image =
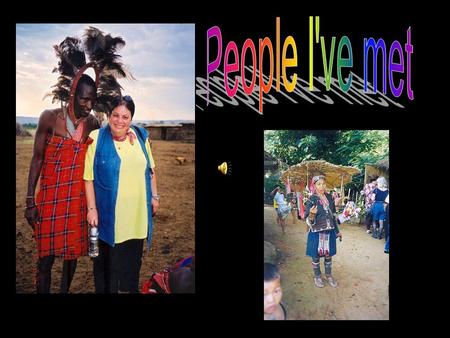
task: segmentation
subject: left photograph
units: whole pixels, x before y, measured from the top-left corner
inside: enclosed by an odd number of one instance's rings
[[[195,24],[24,24],[16,24],[16,294],[46,293],[99,293],[114,294],[195,293],[195,135],[194,92]]]

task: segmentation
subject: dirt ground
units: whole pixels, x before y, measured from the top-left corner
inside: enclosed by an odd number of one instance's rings
[[[155,171],[157,176],[158,192],[161,197],[159,214],[154,218],[154,228],[152,246],[149,253],[144,252],[140,277],[140,286],[150,277],[152,273],[158,271],[182,258],[193,255],[195,251],[195,144],[170,141],[160,141],[154,140],[151,145],[156,165]],[[32,237],[32,230],[23,216],[26,198],[28,173],[34,139],[33,137],[16,137],[16,293],[35,293],[36,245]],[[79,259],[77,269],[70,289],[71,293],[94,293],[93,266],[90,257],[83,257]],[[59,285],[62,268],[62,260],[57,259],[52,270],[52,278],[51,293],[59,293]],[[174,159],[179,156],[186,158],[186,162],[181,165]]]
[[[324,288],[315,287],[313,281],[313,274],[310,257],[306,256],[306,222],[297,219],[295,225],[291,214],[288,218],[286,234],[282,235],[281,228],[277,224],[273,207],[264,206],[264,240],[272,243],[281,252],[281,258],[278,266],[282,277],[283,302],[287,311],[287,320],[389,320],[389,255],[384,253],[385,240],[374,239],[366,233],[366,229],[364,225],[346,223],[339,226],[343,237],[342,242],[337,241],[337,253],[333,258],[333,268],[332,273],[338,284],[338,288],[333,288],[326,283]],[[323,258],[320,267],[324,275]]]

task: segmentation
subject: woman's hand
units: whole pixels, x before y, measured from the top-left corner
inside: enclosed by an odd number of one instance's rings
[[[314,205],[314,206],[310,208],[310,212],[308,217],[311,222],[315,222],[314,221],[317,211],[317,205]]]
[[[97,227],[98,225],[98,213],[96,208],[90,208],[88,209],[87,218],[88,224],[92,226]]]
[[[159,200],[157,200],[153,198],[152,199],[152,216],[156,215],[157,212],[159,208]]]
[[[336,238],[338,238],[338,236],[341,242],[342,240],[342,235],[340,232],[336,234]]]
[[[85,180],[86,202],[87,208],[88,206],[87,218],[88,224],[92,226],[97,227],[98,225],[98,212],[96,207],[96,203],[94,187],[94,181],[90,180]]]

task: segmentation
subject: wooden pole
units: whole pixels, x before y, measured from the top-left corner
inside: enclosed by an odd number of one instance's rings
[[[309,192],[309,173],[308,164],[306,164],[307,173],[306,184],[307,189]]]
[[[365,184],[369,183],[368,181],[368,177],[367,166],[366,164],[364,170],[365,168],[364,183]]]

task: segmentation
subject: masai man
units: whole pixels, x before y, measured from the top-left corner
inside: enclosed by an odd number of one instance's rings
[[[49,109],[41,113],[35,137],[34,150],[30,166],[25,216],[29,224],[33,227],[38,250],[37,293],[46,293],[50,292],[51,276],[51,269],[56,255],[64,259],[63,272],[60,293],[67,293],[69,289],[77,264],[77,258],[87,254],[88,242],[88,236],[86,218],[86,207],[83,176],[85,154],[87,147],[86,139],[92,130],[99,128],[99,124],[96,118],[90,113],[96,102],[96,84],[88,75],[82,74],[75,92],[74,116],[76,120],[72,122],[67,108]],[[35,199],[35,192],[39,175],[40,177],[40,188]]]
[[[83,43],[79,38],[68,37],[58,45],[54,46],[56,53],[60,60],[54,71],[59,71],[60,75],[53,91],[53,101],[61,101],[61,108],[45,110],[41,113],[35,137],[34,150],[29,173],[25,217],[34,230],[34,237],[37,243],[38,260],[36,285],[38,293],[49,293],[51,282],[51,269],[56,256],[64,260],[60,292],[68,293],[77,263],[77,258],[88,254],[88,231],[85,189],[83,177],[85,156],[88,144],[92,141],[88,136],[92,130],[99,128],[99,122],[90,111],[94,110],[108,113],[108,104],[114,96],[120,95],[120,86],[115,78],[129,75],[121,68],[122,64],[117,61],[120,56],[116,54],[116,49],[126,44],[122,38],[104,34],[95,27],[89,27],[85,32],[85,39]],[[83,72],[92,67],[95,72],[95,81]],[[36,188],[39,177],[40,181],[39,189],[36,195]],[[91,62],[86,63],[85,51]]]

